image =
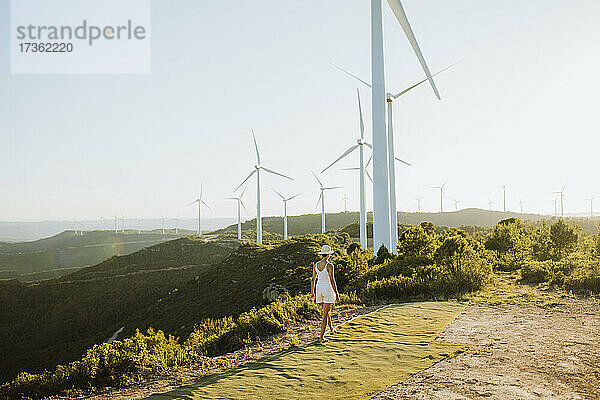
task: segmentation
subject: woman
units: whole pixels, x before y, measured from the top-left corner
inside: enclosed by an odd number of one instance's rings
[[[334,276],[334,266],[329,261],[330,256],[333,252],[329,245],[323,245],[320,252],[318,254],[324,257],[314,265],[311,283],[311,298],[317,303],[323,305],[323,314],[320,333],[320,342],[324,342],[324,335],[327,324],[329,325],[330,333],[335,333],[331,320],[330,313],[332,304],[339,301],[339,295]],[[315,279],[317,281],[315,286]]]

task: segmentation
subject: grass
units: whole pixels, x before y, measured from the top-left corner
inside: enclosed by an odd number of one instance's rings
[[[194,383],[164,394],[151,396],[150,399],[173,399],[177,398],[202,399],[290,398],[302,399],[328,398],[333,399],[364,398],[402,380],[450,355],[462,346],[432,341],[436,336],[462,309],[462,305],[454,302],[431,302],[392,306],[367,316],[357,318],[339,329],[339,336],[360,339],[394,339],[415,340],[429,342],[429,346],[402,345],[393,343],[361,342],[328,342],[322,345],[317,344],[295,347],[227,371],[203,377]]]

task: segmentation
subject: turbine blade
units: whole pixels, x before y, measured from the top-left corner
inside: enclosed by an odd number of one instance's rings
[[[368,83],[355,75],[344,69],[336,65],[337,64],[329,63],[337,69],[354,78],[370,88],[371,88],[371,84]]]
[[[362,109],[359,90],[357,87],[358,106],[359,108],[360,125],[360,129],[361,139],[364,139],[364,123]]]
[[[241,186],[253,176],[257,171],[255,168],[246,178],[239,186],[234,189],[234,192],[238,190]]]
[[[321,181],[317,176],[314,171],[311,171],[314,177],[315,177],[319,184],[321,188],[323,187],[323,183]]]
[[[252,128],[251,130],[255,147],[257,158],[257,159],[259,166],[261,162],[260,157],[259,151],[256,139],[255,134]]]
[[[373,183],[373,180],[371,176],[368,171],[368,170],[365,169],[365,172],[370,181]]]
[[[371,149],[372,151],[373,147],[370,143],[369,143],[365,142],[365,145]]]
[[[437,98],[441,99],[439,93],[427,64],[416,39],[406,15],[400,0],[388,0],[388,3],[402,28],[410,43],[426,75]]]
[[[343,168],[340,170],[348,170],[346,171],[355,170],[360,170],[360,168],[359,167],[355,167],[353,168]]]
[[[373,156],[371,155],[368,161],[365,165],[365,169],[368,167],[372,160]]]
[[[301,195],[303,193],[299,193],[291,197],[286,200],[287,201],[291,200]]]
[[[246,207],[241,199],[239,199],[240,203],[246,214],[248,214],[248,209],[247,211]]]
[[[247,189],[248,185],[244,186],[244,187],[240,195],[240,199],[242,198],[244,194]]]
[[[324,172],[339,161],[348,155],[360,146],[358,144],[351,147],[347,150],[339,157],[333,162],[320,172],[322,173]]]
[[[195,200],[189,204],[187,205],[189,206],[193,205],[193,204],[198,202],[200,200],[198,199]]]
[[[321,192],[316,205],[316,207],[317,209],[321,201],[323,195],[323,191],[321,191]]]
[[[413,166],[411,164],[397,157],[395,157],[396,160],[409,166]]]
[[[212,211],[212,209],[207,203],[202,200],[201,199],[202,204],[203,204]]]
[[[334,189],[343,188],[343,186],[336,186],[334,187],[324,187],[323,190],[330,190]]]
[[[277,191],[274,189],[272,189],[276,194],[284,200],[285,200],[285,197]]]
[[[401,96],[413,89],[417,87],[428,80],[427,78],[426,78],[407,88],[403,90],[395,95],[393,95],[393,99],[396,99]],[[454,66],[462,61],[463,60],[460,60],[440,70],[432,75],[432,77],[437,75],[445,71]]]
[[[262,167],[262,169],[269,173],[280,176],[286,178],[290,180],[294,180],[294,179],[290,177],[272,170],[268,169],[269,168]]]

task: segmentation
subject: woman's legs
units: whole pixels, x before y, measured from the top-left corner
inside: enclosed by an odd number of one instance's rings
[[[330,303],[323,303],[323,314],[321,326],[320,337],[320,341],[323,341],[323,339],[325,331],[328,321],[330,318],[329,314],[331,305]]]
[[[330,333],[333,333],[334,330],[331,319],[331,308],[328,314],[328,318],[327,320],[330,331]]]

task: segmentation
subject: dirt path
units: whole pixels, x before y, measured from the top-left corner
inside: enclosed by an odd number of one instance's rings
[[[540,301],[539,297],[511,304],[490,305],[482,304],[470,304],[440,336],[439,340],[470,345],[464,352],[445,360],[378,394],[374,399],[475,399],[479,398],[502,399],[600,399],[600,308],[597,300],[592,298],[584,299],[537,293],[546,297],[546,301]]]

